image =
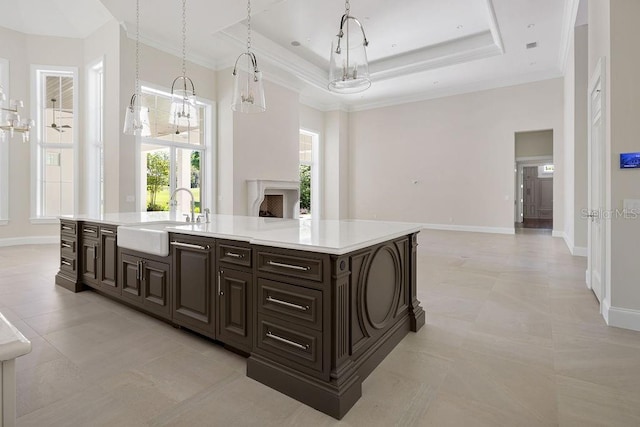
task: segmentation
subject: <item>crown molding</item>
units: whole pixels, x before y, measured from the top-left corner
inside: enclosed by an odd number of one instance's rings
[[[301,104],[308,106],[322,112],[339,111],[350,112],[348,106],[340,102],[326,103],[318,100],[317,98],[301,94],[299,100]]]
[[[529,74],[522,76],[515,76],[509,79],[492,79],[461,86],[409,96],[404,96],[389,98],[383,100],[356,104],[350,106],[348,112],[357,112],[400,105],[405,104],[430,100],[458,95],[520,85],[530,83],[563,77],[559,71],[555,70]]]
[[[565,4],[561,32],[560,47],[558,57],[558,66],[564,76],[565,73],[570,49],[572,34],[574,29],[579,7],[580,0],[565,0]]]

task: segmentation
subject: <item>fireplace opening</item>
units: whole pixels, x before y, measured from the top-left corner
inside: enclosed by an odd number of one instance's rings
[[[265,197],[259,208],[259,217],[267,217],[284,218],[284,195],[265,195]]]

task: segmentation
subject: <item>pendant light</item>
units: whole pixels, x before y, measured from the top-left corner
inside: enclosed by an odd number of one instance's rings
[[[232,104],[232,110],[244,113],[258,113],[266,111],[266,106],[262,76],[258,68],[256,56],[251,50],[251,2],[248,0],[247,5],[247,52],[240,54],[235,63],[233,71],[234,79],[234,94]],[[238,62],[244,56],[246,56],[246,71],[238,69]]]
[[[186,76],[186,0],[182,0],[182,75],[175,78],[172,84],[171,92],[172,100],[169,118],[169,123],[176,126],[176,134],[180,133],[179,127],[184,127],[188,128],[197,126],[198,122],[198,109],[196,102],[195,88],[192,80]]]
[[[135,78],[135,90],[126,109],[123,133],[129,135],[149,136],[151,133],[149,119],[149,109],[141,105],[141,101],[139,77],[140,48],[139,43],[139,24],[140,18],[139,0],[136,0],[136,60],[135,67],[136,71]]]
[[[34,124],[34,121],[28,118],[22,120],[19,113],[19,109],[23,107],[23,101],[21,100],[9,99],[9,107],[4,107],[4,102],[7,98],[2,85],[0,85],[0,141],[4,141],[6,137],[4,133],[8,133],[10,138],[14,136],[16,132],[22,134],[22,142],[29,142],[30,138],[30,131]]]
[[[339,31],[332,45],[329,75],[329,90],[333,92],[348,94],[361,92],[369,88],[371,84],[366,49],[369,43],[366,37],[362,24],[354,17],[350,15],[350,1],[346,0],[345,5],[345,14],[342,16]]]

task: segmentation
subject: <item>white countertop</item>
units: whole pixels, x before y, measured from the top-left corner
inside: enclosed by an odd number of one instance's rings
[[[341,255],[395,238],[418,232],[423,228],[420,224],[397,222],[354,220],[305,220],[224,215],[211,215],[211,222],[206,224],[187,224],[183,221],[181,213],[157,212],[107,214],[97,217],[82,215],[60,217],[64,219],[78,220],[132,226],[175,221],[180,221],[170,224],[165,224],[164,229],[170,232],[209,237],[245,241],[253,244]]]
[[[31,351],[31,342],[23,336],[21,332],[16,328],[0,313],[0,361],[4,361],[11,360],[28,353]]]

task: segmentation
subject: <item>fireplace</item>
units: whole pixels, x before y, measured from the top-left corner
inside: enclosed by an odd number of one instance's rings
[[[249,216],[257,216],[287,218],[299,218],[299,181],[253,180],[247,181],[248,213]]]

